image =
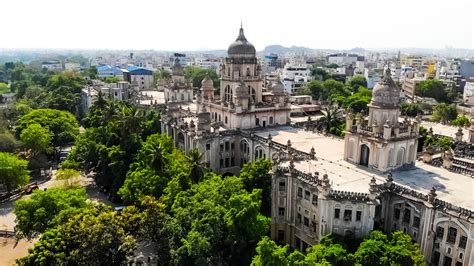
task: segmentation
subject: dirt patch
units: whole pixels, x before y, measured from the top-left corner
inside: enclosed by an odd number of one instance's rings
[[[15,265],[15,260],[22,257],[26,256],[28,253],[28,249],[34,247],[35,240],[31,241],[23,240],[23,239],[18,241],[14,238],[6,238],[0,237],[0,265],[5,266],[11,265]]]

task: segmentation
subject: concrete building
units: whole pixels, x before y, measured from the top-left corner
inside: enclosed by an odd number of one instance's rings
[[[64,69],[67,71],[79,71],[81,70],[81,66],[80,63],[70,62],[66,62],[64,65]]]
[[[414,77],[410,78],[405,78],[402,86],[402,90],[409,99],[415,100],[416,88],[416,84],[422,81],[426,80],[426,76],[422,75],[411,75]]]
[[[120,79],[118,80],[123,80],[124,78],[124,73],[128,72],[127,71],[126,69],[123,69],[116,66],[104,65],[97,67],[98,77],[102,79],[104,78],[113,77]]]
[[[130,66],[124,74],[124,80],[129,82],[129,83],[138,85],[139,89],[142,90],[149,90],[153,88],[154,86],[154,80],[153,71],[147,69],[134,66]]]
[[[466,82],[463,91],[463,103],[470,106],[474,106],[474,82]]]
[[[303,88],[306,84],[308,82],[312,79],[310,66],[306,64],[305,60],[301,58],[292,58],[281,70],[280,74],[280,78],[283,84],[286,93],[291,94],[296,94],[298,90]]]
[[[59,61],[43,61],[41,65],[42,68],[45,69],[53,71],[61,71],[63,70],[63,66],[61,62]]]

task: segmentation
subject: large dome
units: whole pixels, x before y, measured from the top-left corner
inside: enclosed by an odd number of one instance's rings
[[[229,57],[255,57],[256,51],[255,47],[249,42],[247,40],[244,34],[243,28],[241,27],[240,29],[238,38],[230,45],[227,52]]]
[[[400,93],[398,88],[394,81],[391,78],[390,73],[390,69],[387,69],[385,73],[384,78],[373,87],[372,95],[371,106],[375,106],[385,108],[399,108],[399,103]]]

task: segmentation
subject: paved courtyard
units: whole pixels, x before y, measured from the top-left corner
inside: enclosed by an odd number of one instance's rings
[[[375,177],[378,184],[385,181],[386,175],[363,166],[353,164],[343,160],[344,144],[344,140],[339,138],[325,136],[300,129],[287,126],[270,128],[256,132],[256,134],[266,138],[270,132],[273,141],[286,145],[287,141],[291,139],[292,147],[298,150],[309,153],[311,148],[314,147],[316,152],[316,160],[295,162],[295,167],[299,170],[305,172],[314,172],[318,171],[321,175],[327,173],[333,189],[338,190],[368,193],[370,178]],[[435,167],[421,162],[417,162],[414,168],[409,170],[402,170],[393,172],[394,182],[414,190],[427,194],[433,186],[437,189],[438,198],[458,206],[472,210],[474,210],[474,179],[468,176],[463,175],[451,172],[443,168]]]

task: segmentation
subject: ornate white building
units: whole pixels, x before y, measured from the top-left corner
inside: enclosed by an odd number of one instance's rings
[[[398,90],[388,74],[374,90],[368,119],[358,117],[356,122],[351,114],[347,120],[347,132],[344,141],[289,126],[290,107],[281,82],[275,82],[267,89],[263,88],[261,73],[255,57],[255,48],[248,42],[241,28],[238,38],[228,49],[228,56],[221,68],[221,96],[216,96],[213,81],[205,77],[195,102],[191,103],[170,96],[161,119],[162,132],[171,136],[177,146],[186,153],[195,148],[203,152],[203,159],[209,168],[224,175],[238,174],[244,163],[265,158],[273,159],[272,192],[272,216],[271,235],[273,239],[301,250],[318,243],[321,237],[329,233],[352,234],[361,238],[374,229],[387,231],[402,230],[411,236],[419,244],[427,262],[433,265],[448,265],[457,266],[474,264],[474,218],[473,179],[469,175],[453,172],[416,161],[415,157],[419,126],[419,121],[399,121]],[[412,166],[402,171],[395,170],[404,165]],[[358,168],[354,163],[369,166]],[[389,175],[380,172],[393,170]]]
[[[189,83],[185,80],[183,67],[182,67],[178,58],[176,58],[174,64],[172,68],[171,76],[171,80],[166,84],[164,88],[165,102],[173,101],[182,103],[187,101],[188,103],[193,101],[193,90]]]
[[[346,120],[346,126],[344,156],[345,160],[384,172],[405,166],[411,166],[415,164],[419,133],[419,125],[420,121],[410,121],[406,119],[403,121],[399,121],[400,112],[399,103],[399,98],[400,92],[396,85],[390,76],[390,71],[388,68],[382,81],[375,86],[372,93],[372,99],[369,105],[369,113],[368,117],[364,119],[359,114],[356,118],[353,114],[348,114]]]

